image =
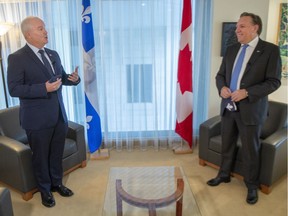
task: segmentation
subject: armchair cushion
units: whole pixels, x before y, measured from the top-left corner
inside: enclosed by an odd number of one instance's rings
[[[75,140],[74,140],[67,138],[66,137],[64,149],[63,158],[65,158],[77,152],[77,146]]]

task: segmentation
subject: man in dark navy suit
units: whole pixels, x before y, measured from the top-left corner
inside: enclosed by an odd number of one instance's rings
[[[42,204],[47,207],[51,207],[55,205],[55,201],[51,191],[56,191],[61,195],[67,197],[72,196],[73,192],[62,184],[63,171],[62,164],[62,159],[66,134],[68,129],[67,117],[62,97],[62,85],[77,85],[80,81],[78,74],[78,66],[72,74],[66,74],[62,66],[61,61],[57,52],[44,47],[48,42],[48,37],[44,22],[40,18],[31,16],[24,19],[21,24],[21,30],[27,43],[26,45],[8,57],[8,86],[11,97],[18,97],[20,101],[20,125],[25,129],[32,152],[32,158],[33,168],[38,188],[41,193]]]
[[[228,47],[219,70],[216,76],[216,85],[222,99],[221,104],[222,162],[217,176],[206,183],[211,186],[216,186],[223,182],[227,183],[230,182],[230,175],[235,158],[235,152],[238,136],[240,136],[242,147],[242,165],[244,176],[244,181],[248,190],[246,202],[250,204],[255,204],[258,200],[259,174],[260,159],[259,155],[260,149],[260,135],[263,124],[268,114],[268,95],[278,89],[281,84],[280,80],[281,76],[281,62],[279,48],[275,45],[262,40],[259,38],[262,28],[262,22],[260,17],[252,13],[245,12],[241,14],[236,27],[237,38],[239,43]],[[236,71],[238,71],[235,77]]]

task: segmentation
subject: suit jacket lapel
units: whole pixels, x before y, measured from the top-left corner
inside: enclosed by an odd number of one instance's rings
[[[55,74],[57,74],[56,67],[55,63],[56,65],[56,62],[55,57],[52,52],[48,49],[44,48],[46,53],[47,53],[48,56],[52,64]]]
[[[49,72],[42,62],[41,61],[36,55],[30,47],[26,44],[25,46],[25,50],[30,58],[32,58],[36,65],[38,65],[40,67],[42,72],[45,73],[46,76],[49,80],[51,77],[51,76]]]
[[[231,72],[227,74],[227,83],[229,84],[231,80],[231,75],[232,77],[234,63],[236,58],[241,45],[240,43],[237,43],[237,45],[235,45],[229,54],[229,60],[227,60],[227,64],[229,64],[228,68],[230,68],[227,70]]]
[[[251,67],[259,57],[260,56],[263,54],[264,50],[264,44],[262,40],[260,38],[259,41],[254,50],[248,62],[247,63],[246,68],[244,74],[248,72],[249,71]]]

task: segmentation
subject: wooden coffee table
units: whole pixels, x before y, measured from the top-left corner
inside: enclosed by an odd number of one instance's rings
[[[102,215],[105,216],[169,216],[192,216],[201,215],[193,194],[188,183],[181,167],[166,166],[164,167],[112,167],[110,170]]]

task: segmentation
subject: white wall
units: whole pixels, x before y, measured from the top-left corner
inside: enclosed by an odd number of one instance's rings
[[[241,13],[244,12],[251,12],[256,14],[260,16],[262,20],[263,24],[263,29],[260,38],[274,43],[276,42],[273,36],[277,33],[277,28],[271,29],[270,26],[278,27],[279,8],[278,10],[275,8],[279,7],[280,2],[285,2],[285,0],[240,0],[214,0],[213,23],[213,33],[211,57],[211,69],[210,92],[209,111],[208,116],[211,117],[219,114],[220,106],[220,100],[216,86],[215,81],[215,77],[221,63],[222,57],[220,56],[221,40],[222,22],[237,22]],[[287,102],[287,86],[282,85],[277,91],[269,96],[269,99],[278,101]],[[269,28],[267,28],[267,23],[269,26]],[[267,34],[267,29],[269,34]]]

